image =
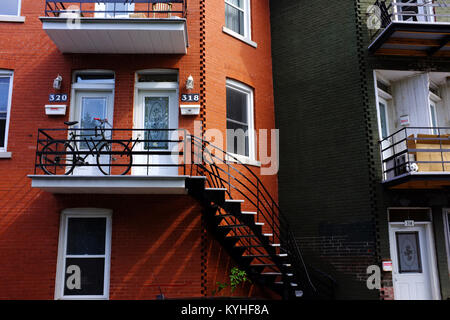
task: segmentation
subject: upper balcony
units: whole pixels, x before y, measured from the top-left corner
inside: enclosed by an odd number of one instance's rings
[[[385,185],[395,189],[438,189],[450,187],[450,128],[436,127],[408,127],[400,130],[381,141],[381,151],[383,166],[383,176]]]
[[[72,0],[68,1],[46,0],[45,17],[40,17],[45,31],[61,52],[66,53],[134,54],[186,54],[188,43],[186,20],[187,8],[187,0]]]
[[[368,10],[368,18],[367,22],[368,28],[374,32],[369,49],[370,53],[383,56],[445,57],[450,57],[450,0],[444,0],[434,1],[432,0],[377,0]]]

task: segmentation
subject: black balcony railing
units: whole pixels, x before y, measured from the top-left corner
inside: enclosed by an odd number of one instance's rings
[[[427,172],[428,173],[450,172],[450,128],[438,127],[406,127],[394,133],[380,142],[381,157],[383,166],[383,180],[390,180],[404,175],[418,172],[421,173]]]
[[[385,28],[391,21],[419,22],[417,23],[425,22],[450,22],[450,0],[444,0],[402,1],[386,0],[377,0],[374,4],[374,10],[370,10],[370,14],[376,14],[381,22],[381,28]]]
[[[36,149],[35,174],[41,173],[53,175],[69,175],[77,172],[76,168],[94,167],[96,174],[113,175],[124,175],[130,173],[130,168],[139,168],[139,175],[148,175],[156,168],[179,168],[179,174],[186,174],[189,162],[186,156],[186,131],[182,129],[107,129],[98,127],[90,129],[79,129],[75,128],[63,129],[39,129]],[[159,158],[155,162],[155,156]]]
[[[187,13],[187,0],[97,0],[68,0],[64,1],[58,0],[46,0],[45,11],[45,16],[72,18],[82,17],[86,18],[90,17],[105,18],[175,18],[173,17],[185,18]]]

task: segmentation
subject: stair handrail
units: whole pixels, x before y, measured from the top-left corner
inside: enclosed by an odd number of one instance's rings
[[[286,244],[280,248],[293,257],[296,267],[296,271],[302,273],[304,282],[300,280],[300,274],[293,275],[301,282],[307,283],[312,291],[317,295],[317,290],[312,281],[300,249],[286,217],[275,200],[257,175],[248,166],[235,156],[214,145],[210,142],[198,137],[191,135],[187,136],[190,141],[191,153],[191,175],[193,175],[193,168],[196,167],[197,175],[207,172],[211,180],[206,180],[215,187],[225,188],[230,199],[233,199],[231,188],[249,200],[249,202],[257,209],[257,214],[261,214],[273,233],[273,242],[277,237],[281,244]],[[256,197],[257,203],[249,199],[250,196],[231,183],[231,179],[242,185],[252,195]],[[229,172],[231,171],[241,176],[253,186],[256,188],[256,194],[245,185],[234,175]],[[245,174],[235,166],[230,164],[230,159],[245,170]],[[205,152],[207,152],[212,162],[205,161]],[[226,169],[220,168],[215,160],[219,161],[224,165]],[[282,271],[283,266],[278,264],[278,259],[274,260]],[[215,153],[217,151],[222,154],[222,158],[218,157]],[[201,154],[201,159],[196,152],[196,147]],[[214,154],[208,150],[208,146],[214,150]],[[255,182],[250,180],[248,174],[254,178]],[[209,164],[211,170],[206,167],[205,162]],[[263,197],[261,202],[259,196]],[[221,177],[220,172],[225,176]],[[269,218],[265,213],[270,214]]]

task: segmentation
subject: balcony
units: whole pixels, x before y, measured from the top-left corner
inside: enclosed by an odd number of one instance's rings
[[[126,54],[187,54],[188,39],[186,23],[187,0],[76,0],[66,1],[46,0],[45,16],[40,18],[46,33],[62,53]]]
[[[186,157],[189,152],[189,146],[185,130],[177,129],[103,129],[97,128],[90,129],[38,129],[34,174],[28,176],[32,179],[32,187],[38,188],[51,193],[82,194],[187,194],[186,185],[189,161]]]
[[[448,188],[450,185],[450,128],[436,127],[408,127],[400,130],[380,141],[382,162],[383,166],[383,183],[391,189],[437,189]]]
[[[374,55],[389,56],[432,57],[450,57],[450,1],[446,0],[433,1],[431,0],[412,0],[408,1],[382,0],[377,0],[372,7],[369,8],[367,24],[372,33],[372,40],[368,51]]]

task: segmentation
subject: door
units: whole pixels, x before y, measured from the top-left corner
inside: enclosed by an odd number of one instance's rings
[[[134,12],[134,3],[109,3],[99,2],[95,4],[95,17],[106,18],[128,18],[130,13]]]
[[[112,126],[113,114],[113,95],[111,91],[76,91],[75,112],[72,120],[80,122],[72,128],[83,129],[94,129],[99,123],[93,118],[107,119]],[[76,166],[73,175],[103,175],[95,164],[97,164],[97,160],[95,156],[88,156],[85,161],[94,166]],[[95,142],[89,142],[90,139],[96,140],[101,138],[94,136],[94,130],[76,131],[84,135],[80,137],[76,140],[83,140],[86,138],[88,142],[78,142],[77,145],[79,150],[89,150],[89,147],[94,149]],[[107,131],[107,138],[110,138],[110,132]],[[106,161],[101,163],[108,163],[107,159]],[[105,128],[109,129],[107,124]],[[108,157],[107,155],[102,157]]]
[[[393,278],[394,296],[396,300],[429,300],[433,299],[432,286],[432,278],[431,274],[433,266],[431,258],[431,252],[429,252],[430,244],[430,240],[425,229],[426,225],[417,225],[413,227],[390,226],[390,246],[391,256],[393,263]]]
[[[382,156],[383,160],[387,159],[392,156],[394,152],[393,148],[390,148],[392,142],[389,137],[389,129],[388,106],[388,101],[378,95],[378,118],[380,138],[381,142]],[[385,170],[387,179],[392,178],[396,175],[394,170],[389,170],[395,167],[394,163],[394,159],[388,161],[383,163],[384,170]]]
[[[169,140],[178,140],[178,131],[173,129],[178,129],[178,96],[176,90],[139,90],[136,106],[134,124],[136,129],[145,129],[143,130],[134,130],[134,139],[146,140],[145,142],[139,143],[135,146],[135,151],[146,152],[150,153],[142,155],[135,155],[133,158],[133,175],[155,175],[159,176],[174,175],[178,175],[178,169],[177,165],[179,160],[178,156],[170,154],[171,150],[178,151],[178,143],[166,141]]]

